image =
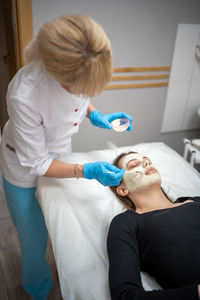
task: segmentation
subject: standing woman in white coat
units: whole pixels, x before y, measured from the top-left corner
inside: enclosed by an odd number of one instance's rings
[[[35,196],[37,176],[45,176],[61,178],[80,177],[97,180],[104,185],[119,185],[125,171],[105,162],[88,163],[83,165],[77,164],[69,164],[61,162],[56,159],[61,153],[71,152],[71,138],[78,130],[79,126],[86,114],[93,125],[103,128],[111,128],[110,121],[120,117],[127,117],[132,121],[131,117],[123,113],[102,114],[96,110],[90,101],[90,98],[102,92],[112,76],[112,56],[110,42],[101,26],[87,16],[73,15],[64,16],[44,24],[36,37],[28,46],[25,53],[26,64],[15,76],[9,85],[7,95],[7,104],[9,119],[4,128],[0,150],[0,158],[4,189],[10,213],[18,232],[21,250],[22,279],[25,290],[31,295],[34,300],[46,300],[52,286],[50,269],[45,257],[48,235],[41,209]],[[131,130],[131,121],[128,129]]]

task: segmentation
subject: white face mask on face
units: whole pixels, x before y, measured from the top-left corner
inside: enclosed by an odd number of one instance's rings
[[[125,168],[125,173],[123,179],[125,184],[129,191],[134,192],[132,191],[137,191],[137,192],[146,188],[150,185],[157,182],[160,184],[161,182],[161,178],[159,173],[154,166],[153,166],[148,158],[144,158],[142,154],[136,153],[131,153],[133,154],[129,154],[123,159],[122,166],[124,170]]]

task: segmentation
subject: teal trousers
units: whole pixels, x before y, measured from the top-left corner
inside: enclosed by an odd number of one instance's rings
[[[41,208],[35,196],[36,188],[25,188],[13,185],[3,178],[3,185],[8,206],[13,222],[17,228],[18,236],[20,242],[21,254],[22,280],[23,286],[27,293],[31,295],[34,300],[46,300],[52,286],[50,268],[45,256],[46,252],[48,238],[48,234]]]

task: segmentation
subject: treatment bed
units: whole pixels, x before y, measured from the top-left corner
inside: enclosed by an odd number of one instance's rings
[[[56,262],[63,299],[72,300],[110,300],[108,281],[108,262],[106,248],[106,242],[109,225],[114,216],[123,211],[123,208],[109,188],[99,184],[96,180],[76,179],[60,179],[40,177],[38,183],[37,196],[41,205],[51,241]],[[116,156],[123,152],[134,151],[140,152],[150,158],[161,174],[163,189],[172,201],[181,196],[195,196],[200,195],[200,174],[181,156],[168,146],[162,143],[144,143],[133,146],[129,146],[104,150],[94,151],[86,153],[72,153],[58,159],[70,163],[78,163],[83,164],[87,162],[103,161],[107,161],[112,163]],[[147,274],[141,273],[143,285],[146,290],[159,288],[158,284]]]

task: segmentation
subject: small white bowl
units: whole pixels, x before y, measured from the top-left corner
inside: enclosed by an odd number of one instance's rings
[[[130,122],[131,121],[127,118],[118,118],[120,119],[116,119],[111,122],[111,125],[113,129],[114,130],[118,132],[122,132],[126,131],[129,126]]]

